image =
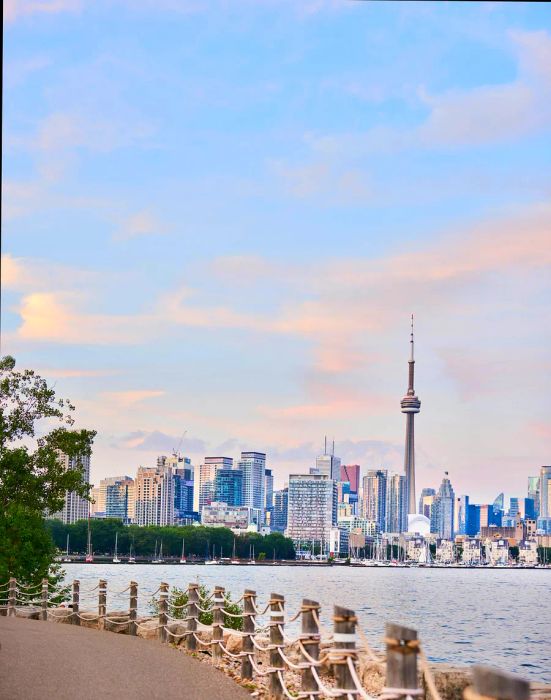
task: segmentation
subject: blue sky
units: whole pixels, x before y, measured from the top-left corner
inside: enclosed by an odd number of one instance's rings
[[[438,485],[446,468],[457,491],[487,500],[500,490],[523,495],[527,476],[549,461],[551,246],[551,10],[547,4],[479,3],[370,3],[330,0],[200,1],[170,0],[12,0],[5,3],[2,313],[3,351],[14,353],[20,365],[38,368],[78,405],[78,423],[99,429],[93,464],[93,480],[115,473],[130,472],[179,444],[197,462],[210,453],[237,455],[240,449],[264,449],[280,484],[288,472],[310,467],[327,433],[345,461],[398,470],[402,469],[404,423],[398,404],[405,389],[409,313],[417,314],[417,388],[423,407],[417,422],[418,486]]]

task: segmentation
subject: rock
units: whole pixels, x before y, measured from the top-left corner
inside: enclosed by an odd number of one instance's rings
[[[362,660],[360,666],[361,672],[360,676],[364,687],[370,695],[379,695],[382,689],[385,685],[386,675],[385,667],[375,661],[368,659]]]
[[[80,625],[82,627],[98,629],[100,625],[98,624],[101,622],[98,618],[98,614],[96,612],[86,611],[81,611]]]
[[[242,649],[242,638],[240,635],[224,632],[224,645],[229,652],[233,654],[238,654]]]
[[[173,634],[167,634],[167,641],[172,644],[179,645],[185,645],[186,643],[187,636],[181,636],[187,631],[185,623],[169,623],[167,626],[169,631]]]
[[[137,629],[137,636],[146,639],[156,639],[158,636],[158,618],[157,617],[153,618],[145,618],[137,619],[138,626]]]
[[[471,684],[470,670],[466,667],[458,667],[445,664],[431,665],[428,666],[433,675],[438,692],[443,700],[462,700],[464,688]],[[426,681],[423,677],[423,686],[427,691],[427,695],[430,695],[427,686]]]
[[[119,623],[129,622],[129,614],[122,612],[108,612],[103,621],[103,629],[106,631],[122,634],[128,634],[128,625]]]
[[[52,614],[48,616],[48,620],[56,623],[67,624],[72,624],[72,610],[68,608],[53,608],[48,611]]]
[[[40,609],[33,607],[19,607],[17,610],[17,617],[36,620],[40,619]]]

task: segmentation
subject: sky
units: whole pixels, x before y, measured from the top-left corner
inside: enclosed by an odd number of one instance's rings
[[[402,472],[405,425],[399,402],[406,390],[410,314],[415,313],[416,385],[422,408],[416,419],[417,488],[438,486],[446,470],[456,491],[484,503],[499,493],[525,496],[527,477],[551,461],[551,8],[548,4],[372,2],[326,0],[4,0],[2,259],[2,353],[15,355],[18,366],[36,369],[77,405],[76,426],[97,429],[90,480],[135,471],[176,448],[198,464],[207,454],[237,457],[242,449],[263,451],[280,487],[289,473],[308,471],[327,436],[344,462]]]

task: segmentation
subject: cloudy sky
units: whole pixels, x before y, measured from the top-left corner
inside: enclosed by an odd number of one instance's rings
[[[2,352],[16,355],[19,366],[36,368],[77,404],[78,425],[98,429],[91,480],[134,470],[177,446],[196,462],[209,453],[237,456],[241,449],[265,450],[280,485],[289,471],[309,468],[328,434],[342,459],[370,468],[403,469],[404,418],[398,404],[406,388],[409,316],[416,313],[416,387],[423,406],[417,421],[418,488],[437,485],[446,469],[457,491],[485,501],[501,490],[523,496],[527,477],[551,461],[551,7],[546,4],[381,3],[315,0],[9,0],[5,2],[2,312]]]

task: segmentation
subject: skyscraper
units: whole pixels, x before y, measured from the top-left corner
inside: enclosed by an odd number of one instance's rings
[[[217,469],[233,469],[233,458],[225,457],[206,457],[203,464],[199,466],[199,500],[198,505],[200,512],[205,505],[208,505],[215,500],[215,480]]]
[[[136,523],[141,526],[150,525],[164,526],[174,524],[174,482],[172,466],[161,466],[154,468],[138,467],[135,490],[136,494],[135,515]]]
[[[527,496],[534,501],[534,506],[536,517],[539,515],[540,505],[540,481],[539,476],[529,476],[528,479],[528,487]]]
[[[103,480],[100,483],[100,489],[103,481],[108,481],[105,490],[105,517],[110,518],[120,518],[124,524],[129,524],[134,520],[135,514],[135,483],[133,479],[129,477],[117,477],[113,479]]]
[[[407,510],[408,515],[416,515],[415,479],[415,455],[414,432],[414,415],[420,411],[421,402],[415,394],[414,385],[414,345],[413,322],[413,315],[411,316],[411,323],[410,352],[408,386],[407,393],[403,398],[401,402],[401,411],[406,414],[406,437],[405,446],[404,469],[406,478]]]
[[[551,518],[551,466],[542,466],[540,470],[539,487],[539,518]]]
[[[387,491],[387,470],[369,470],[363,480],[363,494],[362,517],[376,522],[379,532],[385,531],[386,519]]]
[[[437,534],[444,539],[453,539],[454,535],[454,507],[455,495],[450,481],[448,477],[448,471],[445,475],[433,502],[431,510],[431,531]]]
[[[273,507],[273,474],[271,469],[265,469],[265,501],[264,505],[267,510],[271,510]]]
[[[316,473],[327,476],[335,481],[339,481],[341,478],[341,459],[334,456],[334,440],[331,454],[328,454],[327,449],[327,438],[325,438],[324,445],[324,454],[317,457],[316,460]]]
[[[406,477],[402,474],[393,474],[388,477],[387,484],[386,524],[385,532],[397,533],[404,532],[407,528],[407,510],[406,487]]]
[[[272,530],[282,532],[286,529],[287,525],[288,501],[288,486],[274,492],[274,498],[273,515],[271,525]]]
[[[350,492],[356,494],[358,493],[360,482],[360,465],[354,464],[356,465],[341,465],[340,470],[340,481],[344,481],[349,482],[350,486]]]
[[[243,505],[253,509],[252,520],[258,525],[262,524],[264,518],[265,496],[265,471],[266,457],[265,453],[253,452],[242,452],[240,460],[238,462],[238,468],[243,474]]]
[[[65,495],[65,500],[64,505],[61,511],[51,516],[55,518],[61,519],[64,524],[72,524],[80,520],[87,519],[89,515],[89,511],[90,503],[73,491],[67,491]],[[84,482],[88,484],[90,477],[90,456],[86,455],[71,457],[59,452],[58,456],[65,470],[81,470]]]
[[[301,475],[291,474],[289,478],[288,497],[288,519],[286,531],[286,535],[295,541],[320,542],[329,542],[330,530],[337,522],[337,495],[336,482],[325,475],[315,474]]]
[[[243,505],[243,474],[240,470],[232,469],[218,469],[215,476],[215,501],[225,503],[230,506],[239,506]]]
[[[422,489],[419,501],[419,513],[430,519],[430,508],[432,504],[434,496],[436,495],[435,489],[426,487]]]

